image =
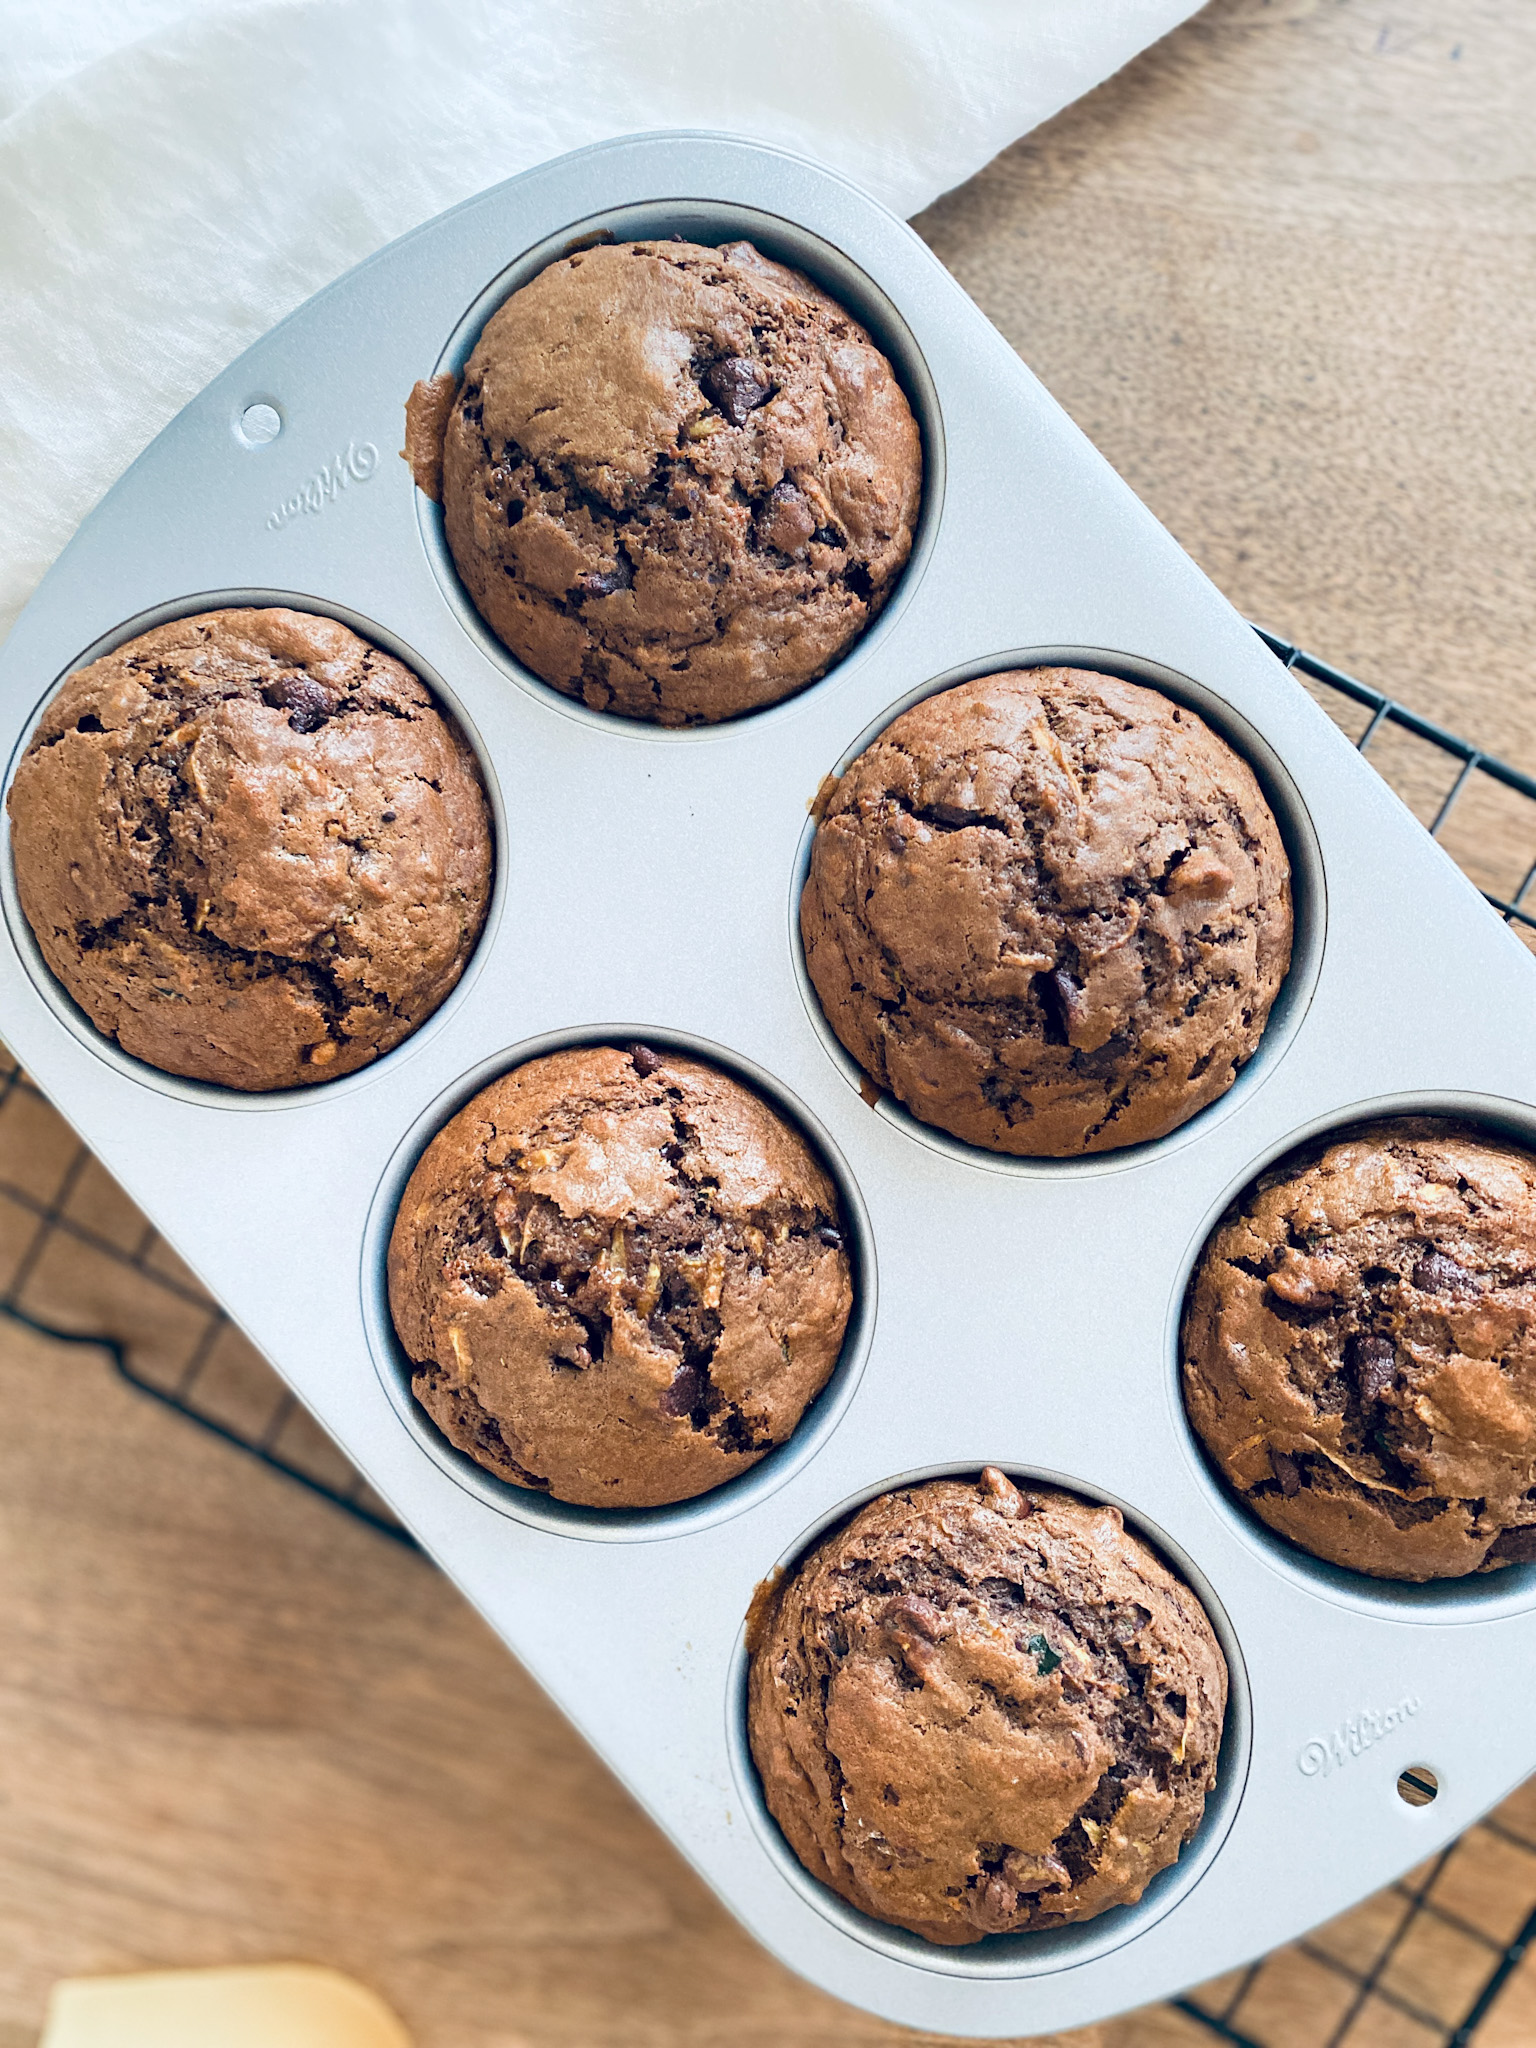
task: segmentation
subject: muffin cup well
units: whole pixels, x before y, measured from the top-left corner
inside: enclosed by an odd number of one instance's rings
[[[461,579],[446,538],[442,506],[418,489],[414,494],[423,547],[447,602],[481,652],[511,679],[561,712],[604,730],[662,742],[698,741],[770,718],[782,717],[882,644],[922,578],[937,533],[944,495],[945,463],[942,416],[933,378],[908,326],[890,299],[857,264],[820,237],[789,220],[731,202],[659,198],[651,203],[612,208],[573,222],[524,252],[491,280],[461,316],[427,375],[461,374],[487,321],[509,297],[557,259],[593,242],[682,239],[708,246],[746,238],[765,255],[810,276],[865,327],[893,367],[919,427],[924,463],[922,498],[910,556],[878,616],[820,676],[776,703],[710,723],[669,727],[590,707],[543,680],[519,661],[488,626]]]
[[[1012,1155],[973,1145],[919,1119],[888,1092],[873,1093],[876,1085],[841,1042],[823,1010],[807,966],[800,925],[800,900],[807,880],[819,819],[810,815],[798,843],[788,902],[790,951],[808,1017],[834,1064],[880,1115],[923,1144],[973,1166],[1026,1177],[1095,1176],[1119,1172],[1196,1139],[1251,1098],[1288,1050],[1306,1013],[1317,982],[1326,938],[1326,883],[1317,836],[1297,786],[1273,749],[1215,690],[1146,659],[1096,648],[1050,646],[1009,650],[956,667],[895,701],[829,766],[828,777],[839,777],[905,711],[958,685],[1015,669],[1070,667],[1102,673],[1151,688],[1196,712],[1251,768],[1277,822],[1291,867],[1293,934],[1291,960],[1256,1050],[1225,1093],[1159,1139],[1077,1157]]]
[[[0,901],[9,934],[32,982],[52,1012],[89,1051],[127,1078],[179,1100],[223,1109],[262,1111],[290,1108],[369,1085],[381,1072],[396,1065],[445,1024],[463,1003],[495,940],[505,893],[506,820],[499,784],[489,753],[458,697],[431,664],[375,620],[311,594],[268,588],[210,590],[172,600],[137,614],[94,641],[52,679],[34,707],[6,768],[0,798]],[[171,1073],[135,1056],[95,1025],[49,968],[21,905],[16,880],[9,813],[3,802],[44,712],[68,676],[145,633],[179,619],[224,609],[276,607],[333,619],[406,665],[424,684],[473,750],[491,818],[493,868],[491,893],[482,930],[455,984],[437,1008],[391,1050],[349,1073],[301,1087],[248,1092]]]
[[[1494,1571],[1423,1582],[1379,1578],[1322,1560],[1269,1527],[1224,1479],[1188,1417],[1182,1393],[1182,1324],[1196,1266],[1224,1215],[1266,1171],[1303,1146],[1339,1138],[1358,1125],[1393,1118],[1416,1116],[1451,1119],[1536,1151],[1536,1109],[1510,1101],[1450,1091],[1373,1098],[1330,1113],[1296,1129],[1253,1160],[1212,1205],[1178,1265],[1167,1309],[1165,1352],[1168,1363],[1167,1385],[1174,1425],[1190,1461],[1224,1523],[1276,1572],[1338,1606],[1397,1622],[1436,1624],[1483,1621],[1536,1609],[1536,1562],[1511,1564]]]
[[[732,1518],[781,1486],[814,1455],[837,1426],[857,1387],[869,1349],[876,1313],[876,1260],[870,1219],[850,1169],[812,1113],[767,1072],[721,1046],[652,1024],[618,1023],[547,1034],[501,1052],[465,1074],[420,1114],[391,1157],[371,1203],[363,1237],[362,1308],[373,1365],[396,1413],[426,1454],[459,1485],[498,1512],[559,1535],[598,1540],[645,1541],[685,1534]],[[411,1391],[412,1365],[396,1333],[389,1303],[387,1263],[390,1239],[402,1194],[421,1156],[445,1124],[487,1085],[517,1067],[549,1054],[590,1045],[625,1045],[636,1040],[711,1064],[756,1092],[803,1137],[835,1184],[847,1228],[854,1299],[839,1358],[827,1382],[788,1438],[743,1473],[692,1499],[651,1508],[606,1508],[572,1504],[498,1478],[447,1441]]]
[[[1234,1821],[1246,1782],[1252,1745],[1252,1704],[1242,1649],[1222,1603],[1198,1565],[1167,1535],[1143,1519],[1132,1504],[1072,1476],[995,1456],[995,1447],[982,1447],[974,1461],[913,1469],[872,1482],[825,1513],[776,1559],[764,1561],[763,1583],[789,1571],[830,1531],[880,1495],[935,1479],[973,1476],[992,1464],[1020,1485],[1058,1488],[1092,1504],[1119,1508],[1130,1531],[1146,1542],[1198,1597],[1208,1617],[1228,1667],[1228,1699],[1217,1778],[1198,1827],[1177,1860],[1151,1880],[1139,1901],[1058,1930],[989,1935],[966,1947],[945,1948],[861,1912],[807,1872],[767,1808],[751,1749],[748,1730],[749,1655],[745,1617],[733,1651],[726,1698],[726,1734],[736,1784],[760,1841],[785,1880],[813,1908],[846,1935],[895,1961],[954,1977],[995,1980],[1041,1976],[1072,1968],[1126,1945],[1172,1911],[1210,1869]]]

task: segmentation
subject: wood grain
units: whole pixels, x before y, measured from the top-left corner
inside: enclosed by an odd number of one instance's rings
[[[1059,399],[1240,610],[1533,770],[1536,766],[1531,690],[1536,590],[1529,566],[1536,495],[1536,118],[1536,10],[1498,0],[1220,0],[1118,77],[918,219],[928,241]]]
[[[423,2048],[524,2048],[524,2044],[875,2044],[905,2037],[802,1986],[737,1928],[508,1655],[429,1563],[147,1401],[113,1376],[100,1352],[66,1348],[0,1325],[0,1627],[0,2048],[33,2041],[54,1978],[142,1967],[268,1960],[322,1960],[357,1975],[395,2006]]]
[[[740,1932],[445,1582],[419,1559],[130,1391],[96,1353],[0,1327],[0,2048],[31,2048],[54,1977],[144,1966],[299,1958],[349,1969],[392,2002],[425,2048],[703,2048],[788,2042],[849,2048],[917,2038],[847,2010],[798,1983]],[[1533,376],[1536,11],[1499,0],[1219,0],[1195,22],[925,215],[918,225],[945,261],[1144,497],[1242,609],[1535,768],[1528,672],[1536,605],[1528,570],[1536,428]],[[112,1317],[115,1292],[82,1250],[38,1274],[58,1302]],[[0,1131],[6,1178],[48,1177],[57,1136],[28,1110]],[[1115,2048],[1208,2041],[1186,2017],[1161,2009],[1105,2030]],[[136,1345],[175,1348],[184,1333],[146,1328],[143,1290],[124,1280],[121,1323]],[[78,1195],[108,1236],[136,1229],[105,1188],[82,1179]],[[1309,2048],[1299,2011],[1289,2034],[1277,1965],[1267,2039]],[[23,1257],[29,1221],[0,1204],[0,1257]],[[1498,2011],[1500,2048],[1525,2040],[1512,1990]]]

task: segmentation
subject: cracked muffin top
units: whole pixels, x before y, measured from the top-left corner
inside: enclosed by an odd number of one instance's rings
[[[867,1073],[921,1119],[975,1145],[1008,1154],[1061,1156],[1114,1149],[1164,1135],[1225,1092],[1256,1047],[1290,960],[1292,928],[1288,863],[1277,824],[1248,765],[1190,710],[1151,689],[1090,671],[1041,669],[1000,673],[935,694],[899,717],[840,777],[823,809],[799,912],[808,970],[832,1029]]]
[[[1202,1605],[1143,1543],[1125,1531],[1118,1511],[1054,1489],[1020,1488],[991,1467],[977,1481],[941,1480],[877,1497],[821,1543],[755,1605],[750,1621],[749,1736],[768,1806],[806,1870],[863,1912],[946,1946],[1067,1924],[1135,1900],[1194,1833],[1215,1780],[1226,1702],[1227,1668]]]
[[[559,1052],[518,1067],[483,1091],[433,1139],[404,1190],[387,1261],[392,1312],[417,1398],[450,1442],[502,1479],[583,1506],[646,1507],[692,1498],[745,1470],[791,1433],[835,1367],[852,1304],[851,1270],[834,1187],[801,1137],[754,1093],[715,1068],[671,1053],[600,1046]]]
[[[590,247],[555,261],[489,319],[457,387],[449,376],[416,386],[407,409],[407,457],[427,494],[442,497],[449,549],[478,610],[505,645],[541,678],[595,708],[670,725],[715,721],[779,701],[818,677],[880,611],[910,553],[923,476],[919,430],[890,364],[856,321],[804,277],[767,260],[746,241],[712,249],[675,240]]]
[[[402,664],[331,619],[275,608],[221,611],[180,619],[136,638],[69,677],[46,709],[8,795],[19,899],[48,965],[96,1026],[135,1056],[174,1074],[254,1092],[315,1083],[358,1069],[407,1037],[454,988],[486,918],[493,862],[490,816],[473,752],[421,682]]]
[[[1299,1546],[1330,1562],[1379,1577],[1423,1581],[1536,1560],[1536,1156],[1495,1136],[1437,1119],[1403,1119],[1364,1126],[1301,1152],[1264,1175],[1224,1219],[1203,1252],[1190,1289],[1183,1327],[1183,1384],[1188,1415],[1221,1472],[1255,1514]]]

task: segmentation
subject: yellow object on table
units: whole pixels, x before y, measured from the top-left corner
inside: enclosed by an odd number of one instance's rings
[[[309,1964],[268,1964],[62,1980],[53,1987],[40,2048],[412,2048],[401,2023],[376,1995],[338,1970]]]

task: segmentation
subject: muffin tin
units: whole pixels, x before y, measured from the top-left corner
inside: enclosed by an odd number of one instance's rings
[[[498,835],[497,886],[484,938],[457,991],[409,1041],[361,1073],[284,1095],[243,1097],[155,1073],[99,1037],[46,973],[19,913],[5,840],[0,1021],[24,1064],[406,1522],[751,1931],[795,1969],[840,1997],[911,2025],[964,2036],[1039,2034],[1160,1997],[1288,1939],[1420,1862],[1536,1764],[1521,1702],[1536,1645],[1536,1566],[1425,1589],[1364,1581],[1309,1560],[1269,1535],[1215,1483],[1185,1427],[1176,1384],[1179,1308],[1195,1254],[1229,1198],[1293,1143],[1368,1113],[1450,1111],[1536,1141],[1535,962],[1096,453],[907,227],[834,175],[766,147],[717,136],[651,135],[584,150],[484,194],[389,247],[277,327],[181,413],[92,513],[0,650],[0,752],[14,763],[43,701],[66,672],[165,616],[231,603],[283,603],[333,614],[409,662],[459,716],[483,763]],[[1074,1162],[1013,1160],[975,1152],[862,1095],[806,984],[794,917],[817,787],[917,695],[989,669],[1067,660],[1148,681],[1195,706],[1249,758],[1278,812],[1297,876],[1297,955],[1260,1050],[1228,1095],[1163,1141]],[[928,496],[912,562],[879,622],[824,679],[784,704],[718,727],[666,732],[591,713],[528,676],[487,634],[456,583],[433,508],[395,457],[411,382],[460,363],[487,311],[545,260],[596,230],[718,241],[744,235],[812,273],[866,321],[897,366],[925,433]],[[1198,1835],[1138,1903],[1078,1927],[942,1951],[862,1917],[804,1875],[761,1806],[742,1731],[745,1615],[755,1585],[841,1513],[896,1482],[990,1463],[1113,1502],[1198,1589],[1222,1638],[1233,1680],[1220,1783]],[[557,1044],[638,1037],[718,1059],[799,1119],[840,1183],[854,1237],[860,1301],[836,1378],[791,1441],[731,1485],[679,1507],[604,1516],[505,1488],[446,1447],[411,1404],[383,1298],[382,1254],[397,1192],[432,1131],[494,1073]],[[1397,1775],[1418,1763],[1439,1780],[1433,1805],[1405,1804]]]

